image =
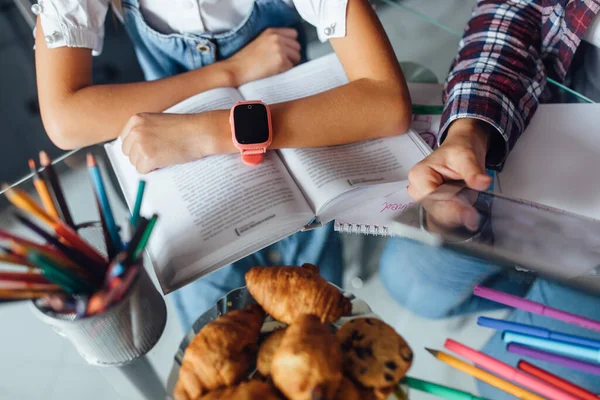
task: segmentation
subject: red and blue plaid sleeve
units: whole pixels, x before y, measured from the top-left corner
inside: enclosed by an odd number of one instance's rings
[[[501,169],[506,157],[529,122],[538,105],[539,98],[546,86],[544,65],[542,59],[542,0],[513,1],[509,0],[479,0],[459,45],[459,51],[453,63],[445,88],[444,98],[445,108],[442,116],[441,135],[442,142],[449,126],[455,120],[461,118],[475,118],[486,122],[498,131],[498,136],[491,139],[492,146],[487,158],[487,168]]]

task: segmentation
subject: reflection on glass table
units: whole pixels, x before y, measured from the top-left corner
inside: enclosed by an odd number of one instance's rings
[[[488,259],[498,263],[523,269],[530,269],[540,274],[558,279],[575,281],[600,293],[600,276],[597,269],[600,264],[600,222],[530,202],[511,199],[488,192],[478,192],[457,184],[446,184],[411,208],[398,219],[398,230],[418,240]]]

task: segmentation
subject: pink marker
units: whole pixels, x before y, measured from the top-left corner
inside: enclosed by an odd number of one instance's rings
[[[519,385],[550,399],[571,400],[580,400],[580,398],[572,395],[548,383],[531,376],[515,368],[496,359],[462,344],[451,339],[447,339],[444,345],[447,349],[465,358],[483,368],[501,377],[514,382]]]
[[[595,320],[557,309],[552,307],[548,307],[543,304],[506,293],[477,285],[473,290],[474,295],[502,304],[526,311],[532,313],[542,315],[591,330],[600,331],[600,321]]]

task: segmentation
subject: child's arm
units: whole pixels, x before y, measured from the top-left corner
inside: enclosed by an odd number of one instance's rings
[[[272,117],[274,132],[273,148],[291,148],[328,146],[405,133],[410,124],[411,114],[410,97],[403,75],[387,37],[373,10],[366,0],[348,0],[346,37],[330,40],[350,80],[348,84],[317,95],[272,106]],[[213,111],[182,118],[183,122],[177,131],[167,132],[171,117],[149,114],[133,117],[123,130],[123,150],[140,172],[147,172],[157,168],[217,153],[230,153],[238,151],[232,146],[227,111]],[[164,117],[164,123],[159,122]]]
[[[172,77],[148,82],[122,84],[92,85],[92,55],[90,49],[65,47],[49,49],[46,44],[42,27],[38,20],[36,32],[36,72],[41,112],[45,128],[52,141],[60,148],[71,149],[114,139],[131,116],[143,112],[160,112],[193,95],[219,87],[236,87],[244,83],[288,70],[300,60],[300,45],[297,41],[297,31],[290,28],[272,29],[265,32],[230,59]],[[254,61],[260,59],[260,64]]]

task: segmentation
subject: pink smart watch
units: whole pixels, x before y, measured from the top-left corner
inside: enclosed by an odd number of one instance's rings
[[[235,147],[240,150],[242,161],[248,165],[257,165],[261,163],[263,159],[263,155],[272,142],[272,134],[271,113],[268,105],[260,101],[243,101],[237,103],[232,107],[229,118],[232,134],[232,140]]]

